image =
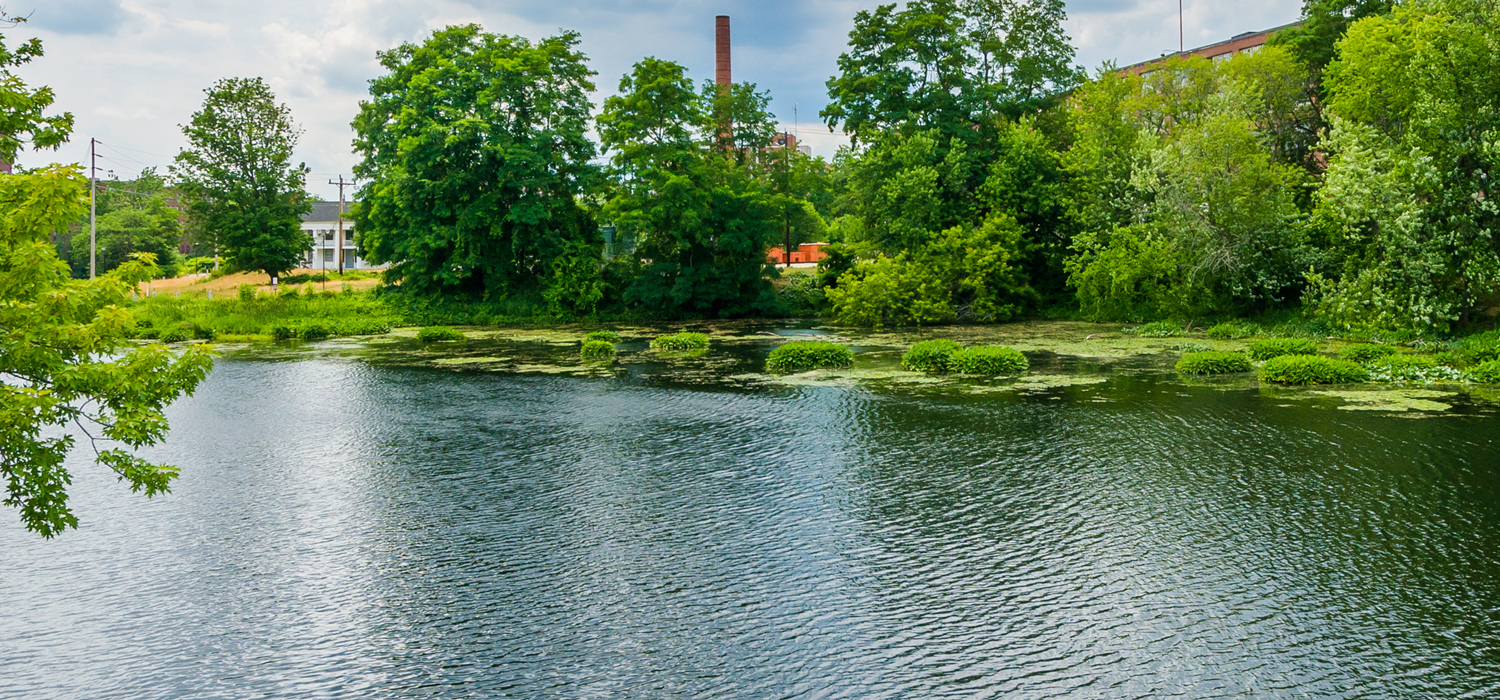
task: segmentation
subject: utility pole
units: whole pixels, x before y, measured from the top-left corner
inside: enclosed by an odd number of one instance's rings
[[[1179,54],[1185,52],[1184,31],[1184,27],[1183,0],[1179,0]]]
[[[96,139],[90,138],[90,155],[91,159],[90,176],[91,183],[90,194],[90,256],[89,275],[91,280],[96,278],[96,250],[97,246],[96,217],[97,184],[96,165]]]
[[[337,222],[337,264],[338,272],[341,276],[344,271],[343,242],[344,238],[343,219],[345,203],[344,188],[347,185],[353,185],[353,182],[346,182],[341,174],[337,181],[329,180],[329,184],[333,184],[339,186],[339,208]]]
[[[791,241],[789,223],[789,198],[783,202],[784,244],[784,253],[786,269],[790,270],[791,259],[790,254]],[[784,151],[783,165],[784,169],[784,196],[790,198],[790,154],[791,150],[790,146],[791,136],[784,133],[783,141]]]

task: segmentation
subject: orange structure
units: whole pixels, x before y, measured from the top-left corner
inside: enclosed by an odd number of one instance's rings
[[[807,263],[815,263],[827,257],[827,254],[822,249],[829,244],[822,242],[804,243],[791,252],[790,263],[794,264]],[[783,264],[787,262],[784,251],[782,247],[772,247],[767,250],[767,264]]]

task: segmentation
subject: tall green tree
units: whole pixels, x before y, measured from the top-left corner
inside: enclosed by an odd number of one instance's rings
[[[285,105],[279,105],[267,83],[258,78],[224,78],[207,90],[203,106],[182,129],[190,144],[176,157],[172,171],[185,196],[195,228],[205,236],[204,244],[227,256],[235,267],[244,270],[261,270],[274,277],[298,266],[313,243],[300,228],[300,217],[312,208],[303,183],[308,170],[304,163],[292,164],[292,156],[300,133]]]
[[[355,215],[365,257],[374,262],[392,264],[388,277],[420,293],[459,292],[497,296],[553,289],[549,298],[564,306],[567,299],[587,300],[569,311],[587,313],[597,301],[601,244],[595,222],[578,200],[595,185],[594,148],[587,136],[593,73],[577,48],[578,34],[567,32],[534,43],[522,37],[488,34],[475,24],[442,28],[421,44],[406,44],[379,55],[387,73],[370,82],[371,96],[353,122],[356,150],[363,158],[355,173],[369,181],[360,190]]]
[[[1325,228],[1337,264],[1325,275],[1315,275],[1308,301],[1322,318],[1349,328],[1396,328],[1442,333],[1471,320],[1477,311],[1500,300],[1500,208],[1496,204],[1494,180],[1500,166],[1500,11],[1491,3],[1473,0],[1420,2],[1353,23],[1337,47],[1338,55],[1325,72],[1331,127],[1322,144],[1331,157],[1314,219]]]
[[[129,261],[135,253],[148,253],[154,256],[162,273],[171,277],[175,271],[174,260],[179,257],[178,248],[183,236],[182,212],[168,204],[169,193],[162,178],[152,169],[146,169],[134,181],[113,180],[99,183],[97,201],[96,270],[109,271]],[[68,250],[74,276],[87,277],[89,262],[89,228],[85,220],[73,236]]]
[[[611,153],[611,171],[618,181],[604,208],[605,215],[637,242],[639,269],[626,292],[626,301],[649,312],[670,316],[737,316],[774,313],[777,309],[764,253],[780,231],[781,213],[761,169],[747,167],[742,154],[719,145],[722,123],[716,121],[716,91],[695,92],[681,65],[649,57],[637,63],[621,81],[618,95],[606,100],[598,120],[601,142]],[[762,112],[758,124],[739,127],[749,133],[765,132],[769,116]]]
[[[1071,63],[1075,52],[1061,26],[1065,16],[1062,0],[914,0],[898,10],[894,3],[858,13],[849,38],[849,50],[838,57],[839,74],[828,81],[830,104],[820,113],[831,129],[841,125],[857,142],[868,141],[893,128],[938,129],[948,136],[964,136],[1003,117],[1014,117],[1042,106],[1079,83],[1083,75]]]
[[[94,280],[73,280],[48,241],[52,233],[65,230],[87,207],[87,181],[77,167],[54,165],[0,177],[0,477],[5,483],[4,505],[18,509],[21,521],[30,530],[49,538],[79,524],[66,493],[74,477],[63,463],[81,435],[93,446],[95,461],[147,496],[165,493],[179,471],[173,466],[149,463],[135,454],[135,449],[162,441],[168,428],[163,408],[185,393],[191,393],[207,375],[213,363],[207,346],[192,346],[177,354],[160,345],[133,346],[126,341],[131,319],[124,307],[137,281],[149,275],[152,267],[146,260],[131,261]],[[11,53],[0,34],[0,122],[8,134],[0,143],[0,158],[13,162],[22,144],[55,146],[67,140],[72,115],[46,115],[53,101],[50,89],[30,89],[12,70],[43,53],[35,39]]]

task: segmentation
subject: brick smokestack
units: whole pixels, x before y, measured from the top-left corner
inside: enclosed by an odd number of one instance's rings
[[[729,16],[721,15],[716,17],[716,84],[722,89],[726,89],[732,84],[731,71],[731,55],[730,22]]]

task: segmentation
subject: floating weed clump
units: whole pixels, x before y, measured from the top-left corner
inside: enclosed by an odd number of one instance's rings
[[[962,350],[962,346],[952,340],[934,340],[916,343],[904,354],[901,360],[901,367],[906,370],[923,372],[940,373],[949,371],[951,359],[954,354]]]
[[[1221,340],[1231,340],[1245,338],[1257,335],[1260,331],[1259,326],[1253,323],[1238,321],[1231,321],[1217,324],[1208,328],[1206,333],[1209,338]]]
[[[1177,371],[1185,374],[1210,375],[1250,372],[1252,368],[1249,358],[1241,352],[1208,351],[1188,354],[1183,356],[1176,365]]]
[[[705,350],[709,347],[709,337],[703,333],[683,332],[679,333],[659,336],[651,341],[650,346],[652,350],[672,352],[685,352]]]
[[[585,343],[592,341],[602,341],[610,343],[616,343],[620,341],[621,337],[619,333],[609,330],[602,330],[588,333],[584,338]]]
[[[1339,354],[1342,359],[1360,363],[1367,363],[1399,353],[1397,349],[1388,345],[1360,344],[1347,347]]]
[[[1010,347],[998,346],[984,346],[986,347],[965,348],[953,353],[950,360],[950,369],[958,373],[980,375],[1000,375],[1019,374],[1029,369],[1029,361],[1022,353]]]
[[[1351,391],[1333,390],[1311,392],[1312,396],[1331,398],[1343,401],[1344,405],[1339,406],[1339,410],[1354,411],[1371,411],[1401,413],[1410,411],[1433,412],[1443,412],[1451,409],[1452,405],[1432,400],[1436,399],[1450,399],[1453,395],[1445,392],[1407,389],[1386,389],[1382,390]]]
[[[1297,385],[1332,384],[1351,383],[1365,381],[1370,378],[1370,373],[1362,366],[1348,361],[1315,355],[1288,354],[1272,358],[1262,366],[1258,375],[1261,381]]]
[[[772,350],[766,362],[766,371],[780,373],[800,372],[815,369],[839,369],[853,367],[853,353],[848,347],[824,341],[792,341],[784,344]]]
[[[1500,359],[1487,361],[1469,370],[1472,378],[1479,382],[1489,384],[1500,384]]]
[[[617,350],[611,341],[596,339],[594,340],[586,340],[581,347],[580,355],[583,360],[591,362],[607,362],[614,359]]]
[[[1167,349],[1172,351],[1188,353],[1195,353],[1211,351],[1213,347],[1201,343],[1191,342],[1180,342],[1168,345]]]
[[[419,341],[424,342],[455,341],[465,340],[466,336],[461,332],[448,326],[430,326],[420,329],[416,337]]]
[[[1250,344],[1249,349],[1250,356],[1257,361],[1265,361],[1282,356],[1297,355],[1316,355],[1318,351],[1317,344],[1312,340],[1297,338],[1273,338],[1254,342]]]
[[[1371,378],[1380,381],[1405,382],[1461,381],[1467,380],[1468,375],[1457,369],[1443,365],[1436,357],[1428,356],[1392,354],[1377,359],[1369,363]]]
[[[1123,329],[1128,333],[1132,333],[1138,337],[1147,338],[1157,338],[1178,337],[1186,334],[1185,329],[1176,322],[1163,320],[1144,324],[1138,327]]]

